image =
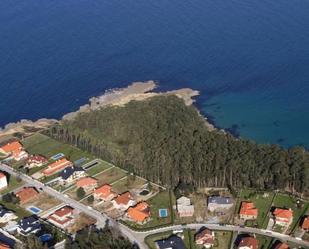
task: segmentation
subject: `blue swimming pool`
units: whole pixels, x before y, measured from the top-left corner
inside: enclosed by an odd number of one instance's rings
[[[52,160],[56,160],[60,159],[65,156],[63,153],[59,153],[57,154],[52,156],[51,158]]]
[[[168,216],[168,210],[166,209],[159,209],[159,217],[164,218]]]
[[[31,206],[27,208],[27,210],[34,214],[38,214],[38,213],[42,212],[42,210],[34,206]]]
[[[44,234],[39,237],[39,238],[41,241],[42,242],[46,242],[51,240],[52,239],[52,235],[50,234]]]

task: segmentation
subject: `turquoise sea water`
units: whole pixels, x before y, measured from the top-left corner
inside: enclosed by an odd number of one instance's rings
[[[159,81],[162,91],[182,87],[190,87],[201,91],[201,95],[197,100],[197,106],[218,126],[243,137],[265,143],[278,143],[286,147],[299,144],[309,147],[309,1],[305,0],[260,0],[195,0],[191,1],[177,0],[142,1],[138,0],[117,1],[93,0],[39,1],[35,0],[19,1],[1,0],[0,8],[0,126],[23,118],[36,119],[42,117],[57,118],[85,103],[89,97],[99,94],[110,88],[126,86],[129,82],[152,79]]]

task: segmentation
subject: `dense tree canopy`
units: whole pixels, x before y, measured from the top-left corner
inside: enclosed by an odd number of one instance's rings
[[[95,111],[79,114],[77,118],[71,121],[63,121],[61,125],[56,125],[48,131],[49,135],[62,141],[73,144],[144,177],[152,181],[174,188],[180,181],[192,184],[196,187],[209,186],[229,186],[236,189],[244,186],[262,189],[279,189],[308,194],[309,178],[309,153],[303,148],[297,147],[286,150],[276,145],[259,145],[253,142],[235,138],[231,135],[218,131],[209,132],[205,125],[205,121],[194,106],[186,106],[183,101],[175,96],[157,96],[144,101],[132,101],[123,107],[106,107]]]

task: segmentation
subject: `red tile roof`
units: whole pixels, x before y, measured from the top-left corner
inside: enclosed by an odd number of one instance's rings
[[[255,207],[253,203],[251,202],[243,202],[242,201],[240,210],[239,214],[241,215],[256,216],[258,215],[258,209],[256,208]]]
[[[39,193],[34,187],[26,187],[21,190],[17,192],[16,191],[16,196],[19,198],[21,203],[25,203],[33,199],[40,194]]]
[[[71,162],[65,158],[61,158],[63,159],[58,160],[55,162],[50,164],[47,168],[42,171],[44,175],[51,175],[65,168],[73,165],[72,162]]]
[[[10,249],[11,247],[3,242],[1,242],[0,245],[0,249]]]
[[[252,237],[246,237],[242,238],[239,244],[239,247],[248,247],[252,249],[258,249],[259,242],[256,238]]]
[[[280,242],[276,244],[274,248],[275,249],[289,249],[289,248],[288,244]]]
[[[0,172],[0,179],[4,177],[6,178],[6,175],[4,173]]]
[[[145,202],[140,202],[142,203],[138,203],[135,207],[130,207],[127,212],[127,215],[132,219],[137,222],[142,222],[150,216],[149,205]]]
[[[105,198],[109,197],[112,193],[111,191],[112,187],[110,185],[106,184],[94,190],[94,194],[95,194],[101,197],[101,198]]]
[[[1,147],[2,150],[7,153],[12,153],[12,154],[14,157],[19,155],[19,154],[23,149],[23,147],[21,143],[17,141],[13,141],[15,142],[11,142]]]
[[[35,162],[47,163],[48,161],[46,158],[40,155],[32,155],[28,157],[27,161],[28,163]]]
[[[309,228],[309,216],[308,216],[304,218],[301,226],[302,228],[303,229],[308,230]]]
[[[273,215],[277,218],[287,219],[291,219],[293,216],[293,211],[290,209],[288,209],[276,208],[273,213]]]
[[[63,207],[54,212],[54,214],[58,216],[59,217],[63,217],[71,214],[74,210],[73,208],[69,206],[64,206],[66,207]]]
[[[210,230],[206,228],[204,229],[197,234],[196,233],[195,240],[198,241],[199,241],[203,243],[204,244],[213,244],[214,242],[213,232]]]
[[[132,200],[132,196],[131,196],[130,192],[127,192],[123,193],[117,197],[116,196],[115,201],[117,204],[121,204],[125,205],[128,204],[129,201]]]
[[[85,188],[86,187],[90,186],[95,185],[97,184],[97,180],[91,177],[85,177],[80,179],[76,182],[76,186],[79,187]]]

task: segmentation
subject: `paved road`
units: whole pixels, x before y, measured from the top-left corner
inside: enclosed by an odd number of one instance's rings
[[[106,215],[95,210],[77,201],[70,198],[64,194],[57,191],[32,178],[29,176],[21,173],[4,164],[0,164],[0,170],[5,171],[12,175],[18,176],[24,181],[54,197],[71,206],[76,209],[85,213],[91,217],[96,218],[98,226],[104,226],[107,220],[110,225],[120,229],[123,235],[127,237],[131,241],[137,243],[141,249],[148,249],[144,242],[144,238],[149,235],[162,232],[173,230],[190,229],[199,229],[203,226],[207,227],[212,230],[231,231],[239,233],[253,233],[275,238],[284,241],[288,241],[293,242],[299,245],[304,246],[309,248],[309,243],[305,241],[297,239],[288,235],[266,230],[255,228],[234,226],[232,225],[226,225],[222,226],[218,224],[211,224],[207,223],[203,224],[197,224],[177,225],[155,229],[148,231],[134,231],[130,229],[122,224],[120,224],[106,216]]]

